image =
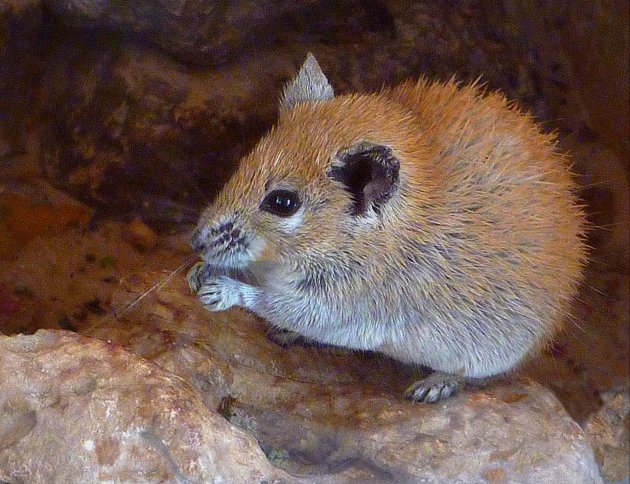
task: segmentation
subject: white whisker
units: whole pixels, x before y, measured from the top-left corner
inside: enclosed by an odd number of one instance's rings
[[[179,266],[163,279],[157,282],[146,291],[126,306],[119,312],[113,309],[112,312],[105,316],[94,324],[92,328],[99,326],[113,318],[117,320],[136,306],[136,305],[150,294],[158,290],[167,284],[178,274],[198,258],[198,254],[194,254],[189,257]]]

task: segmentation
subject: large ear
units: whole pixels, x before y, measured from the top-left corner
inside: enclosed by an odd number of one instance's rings
[[[353,200],[352,215],[364,215],[372,207],[376,212],[392,197],[398,187],[400,163],[389,147],[364,141],[339,152],[327,174],[333,179],[341,182],[352,196]]]
[[[286,111],[294,107],[300,103],[312,101],[325,101],[334,98],[334,92],[332,88],[314,56],[309,51],[305,61],[295,79],[289,82],[284,88],[280,103],[280,112]]]

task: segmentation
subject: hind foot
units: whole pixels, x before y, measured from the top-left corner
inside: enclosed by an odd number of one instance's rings
[[[427,377],[412,384],[404,393],[404,397],[415,402],[424,403],[435,403],[439,401],[444,400],[454,395],[464,387],[464,380],[461,376],[447,373],[435,372]]]

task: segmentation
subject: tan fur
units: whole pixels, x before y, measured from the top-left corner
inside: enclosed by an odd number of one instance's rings
[[[424,364],[443,371],[479,378],[512,369],[532,349],[548,340],[561,326],[579,284],[586,259],[584,214],[573,193],[575,185],[564,156],[556,152],[554,136],[541,132],[532,119],[497,93],[484,93],[478,87],[417,81],[373,94],[340,96],[321,102],[304,102],[282,112],[275,127],[241,163],[240,167],[199,223],[205,228],[234,216],[262,244],[249,263],[266,260],[275,264],[279,298],[296,290],[303,298],[313,297],[313,315],[306,306],[296,309],[309,323],[285,322],[269,308],[260,311],[273,324],[323,342],[381,351],[404,361]],[[400,186],[379,213],[361,219],[348,214],[352,200],[342,185],[326,175],[338,152],[365,140],[389,147],[400,162]],[[304,211],[300,222],[289,228],[280,219],[258,208],[269,186],[291,186],[304,195]],[[303,277],[319,277],[317,289],[297,289],[296,281]]]

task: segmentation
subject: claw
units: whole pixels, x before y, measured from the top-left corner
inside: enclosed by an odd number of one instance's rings
[[[435,403],[439,401],[444,400],[454,395],[463,388],[464,384],[463,378],[457,375],[439,372],[435,372],[427,377],[412,384],[404,393],[404,397],[415,402],[426,403]]]
[[[190,290],[195,294],[197,294],[207,276],[207,264],[203,262],[197,262],[189,271],[187,275],[187,281],[189,285]]]

